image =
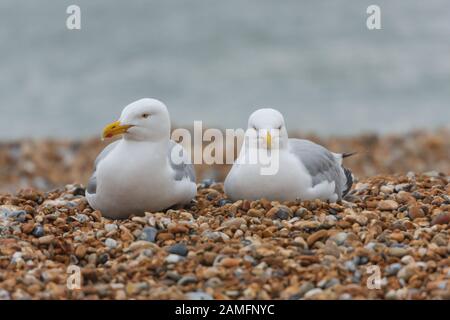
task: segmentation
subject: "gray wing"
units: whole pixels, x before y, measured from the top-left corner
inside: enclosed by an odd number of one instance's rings
[[[87,192],[90,194],[95,194],[96,192],[97,185],[96,172],[97,167],[100,161],[106,157],[116,146],[120,141],[121,140],[118,140],[106,146],[100,153],[97,157],[94,163],[94,171],[88,182],[87,188]]]
[[[184,150],[181,144],[177,143],[170,139],[169,144],[168,155],[169,163],[172,168],[175,172],[175,180],[179,181],[185,178],[189,178],[189,180],[195,183],[196,181],[195,169],[193,164],[189,163],[185,160],[180,162],[181,161],[175,161],[171,158],[174,156],[180,157],[180,159],[185,159],[184,154]]]
[[[312,177],[312,182],[313,186],[317,185],[325,180],[330,182],[335,181],[335,191],[339,199],[342,197],[345,186],[345,184],[342,170],[334,155],[327,149],[317,144],[307,140],[299,139],[289,139],[290,150],[304,165]]]

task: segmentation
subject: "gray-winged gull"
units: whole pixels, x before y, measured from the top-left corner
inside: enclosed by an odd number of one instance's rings
[[[248,127],[240,153],[226,179],[224,185],[225,192],[232,200],[245,199],[254,200],[262,198],[281,201],[294,200],[304,200],[319,199],[334,202],[340,200],[351,188],[353,181],[351,172],[342,166],[342,159],[351,154],[342,154],[334,153],[319,145],[308,140],[296,139],[289,139],[282,114],[277,110],[267,108],[258,110],[251,114],[248,121]],[[262,163],[261,149],[266,152],[267,158],[276,161],[277,169],[270,173],[263,174],[261,168],[269,166],[267,162]],[[249,154],[258,154],[257,161],[251,162]]]
[[[188,203],[196,196],[195,171],[186,156],[183,147],[170,139],[170,120],[168,111],[165,105],[158,100],[145,98],[134,102],[125,107],[122,112],[119,120],[105,127],[103,133],[103,138],[108,138],[118,135],[123,135],[122,139],[108,145],[97,157],[93,174],[89,181],[86,194],[88,203],[95,209],[100,210],[104,216],[111,218],[125,218],[132,214],[140,215],[147,211],[157,211],[166,209],[174,205]]]

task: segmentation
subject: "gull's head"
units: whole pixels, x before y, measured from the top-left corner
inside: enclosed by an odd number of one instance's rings
[[[263,108],[255,111],[249,116],[247,135],[257,138],[258,145],[268,149],[275,148],[282,148],[287,145],[288,137],[283,115],[277,110],[270,108]]]
[[[104,128],[102,138],[109,138],[123,134],[125,139],[142,141],[143,140],[159,140],[170,136],[170,117],[166,106],[160,101],[155,99],[146,98],[135,101],[124,108],[118,121],[116,121],[108,125]]]

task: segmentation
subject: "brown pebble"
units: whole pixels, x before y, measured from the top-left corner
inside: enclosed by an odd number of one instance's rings
[[[174,239],[174,235],[170,233],[164,232],[159,232],[157,235],[157,240],[164,241],[168,240],[172,240]]]
[[[410,206],[408,210],[408,216],[413,220],[417,218],[421,218],[425,216],[424,212],[423,211],[420,207],[416,206]]]
[[[398,205],[399,206],[397,202],[393,200],[383,200],[378,203],[377,208],[384,211],[390,211],[398,209]]]
[[[54,235],[45,235],[47,236],[43,236],[38,239],[39,243],[42,244],[50,244],[54,239],[55,238]]]
[[[309,247],[317,241],[323,238],[327,237],[328,233],[326,230],[320,230],[312,234],[307,238],[307,243]]]
[[[76,257],[81,259],[82,258],[86,255],[87,249],[84,245],[80,245],[76,248],[75,253]]]
[[[241,260],[236,258],[225,258],[221,260],[220,264],[225,267],[229,268],[238,266],[241,262]]]
[[[34,227],[34,223],[27,223],[23,225],[21,229],[22,229],[22,232],[26,234],[30,234],[33,231]]]
[[[168,231],[173,234],[180,233],[188,233],[189,231],[189,229],[185,226],[180,224],[176,224],[176,225],[169,226]]]
[[[438,215],[434,218],[433,219],[431,223],[432,225],[436,225],[441,224],[439,225],[448,224],[450,223],[450,213],[443,213]]]

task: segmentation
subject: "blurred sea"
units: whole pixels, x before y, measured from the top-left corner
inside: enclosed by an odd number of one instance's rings
[[[231,0],[221,1],[191,0],[138,1],[76,0],[82,11],[82,28],[79,32],[66,30],[66,7],[75,2],[62,0],[1,0],[0,8],[0,140],[28,137],[62,137],[77,138],[98,135],[105,124],[116,119],[125,105],[141,97],[156,97],[168,104],[173,123],[180,126],[191,126],[194,120],[203,120],[207,125],[223,128],[245,127],[249,113],[259,107],[268,106],[277,108],[285,114],[288,129],[327,135],[346,135],[364,132],[402,132],[418,128],[433,128],[450,123],[450,2],[446,0],[344,0],[298,1]],[[382,10],[382,30],[369,31],[366,27],[366,8],[371,4],[379,4]]]

